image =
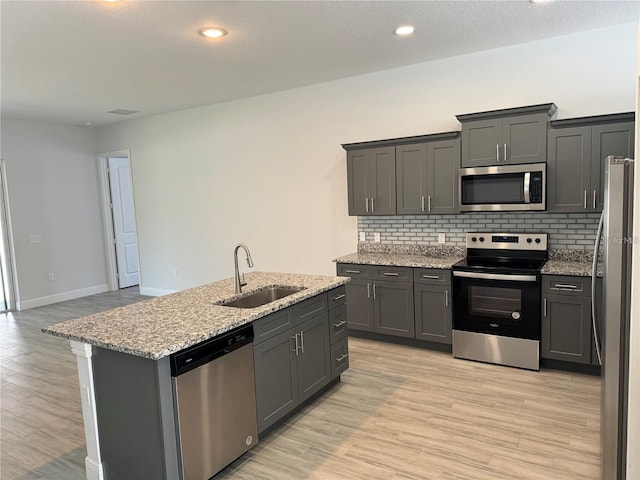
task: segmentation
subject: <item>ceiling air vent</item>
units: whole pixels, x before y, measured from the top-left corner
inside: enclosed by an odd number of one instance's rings
[[[109,113],[121,115],[128,115],[136,113],[140,113],[137,111],[125,109],[116,109],[114,110],[109,111],[106,113]]]

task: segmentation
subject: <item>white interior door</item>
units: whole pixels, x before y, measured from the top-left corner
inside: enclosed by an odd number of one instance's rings
[[[130,170],[128,158],[109,158],[109,179],[111,195],[114,233],[115,239],[116,260],[117,264],[119,288],[123,288],[139,284],[139,275],[137,241],[135,217]]]

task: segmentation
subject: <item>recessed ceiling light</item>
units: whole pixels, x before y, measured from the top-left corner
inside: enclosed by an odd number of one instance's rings
[[[227,31],[225,29],[218,27],[204,27],[199,30],[199,33],[204,36],[210,38],[219,38],[224,36],[227,35]]]
[[[93,124],[93,123],[89,121],[85,121],[87,122],[84,122],[84,126],[92,126]],[[107,0],[110,1],[115,1],[113,0]]]
[[[404,25],[406,26],[401,26],[397,28],[394,30],[394,34],[402,36],[410,35],[410,34],[414,33],[415,29],[414,27],[409,25]]]
[[[552,1],[550,0],[529,0],[531,4],[532,3],[546,3]]]

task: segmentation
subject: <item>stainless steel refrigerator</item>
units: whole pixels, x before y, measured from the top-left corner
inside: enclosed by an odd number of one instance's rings
[[[597,354],[601,364],[602,387],[601,396],[601,432],[602,480],[621,480],[626,478],[626,468],[628,392],[631,262],[633,239],[632,219],[633,201],[633,160],[610,156],[605,159],[605,200],[594,251],[592,282],[593,327]],[[602,306],[596,305],[596,261],[601,250],[604,266]]]

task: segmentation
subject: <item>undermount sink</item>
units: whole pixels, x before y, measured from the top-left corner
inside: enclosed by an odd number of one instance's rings
[[[216,303],[219,305],[240,308],[254,308],[259,307],[301,291],[306,288],[302,287],[276,286],[278,287],[271,287],[244,295],[244,296],[233,300]]]

